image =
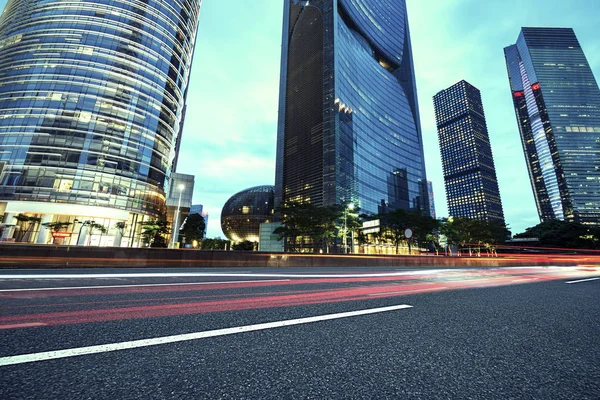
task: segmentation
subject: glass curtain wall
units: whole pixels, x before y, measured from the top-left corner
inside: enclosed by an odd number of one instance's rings
[[[175,155],[175,144],[179,135],[200,11],[201,0],[89,0],[70,2],[63,1],[9,0],[0,20],[0,163],[5,164],[0,180],[0,200],[47,202],[109,207],[155,217],[165,211],[165,194]]]
[[[307,201],[321,206],[353,202],[366,212],[377,213],[399,208],[416,209],[430,213],[413,67],[405,1],[339,0],[308,1],[286,0],[285,5],[276,180],[276,203],[291,201]]]
[[[505,48],[505,53],[510,84],[524,150],[540,218],[543,221],[555,219],[579,222],[587,224],[600,225],[600,90],[582,49],[573,30],[569,28],[523,28],[515,44]]]

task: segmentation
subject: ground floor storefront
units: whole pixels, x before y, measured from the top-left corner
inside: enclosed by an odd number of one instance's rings
[[[149,216],[110,208],[69,204],[23,201],[0,202],[0,214],[3,218],[0,227],[0,241],[45,244],[114,247],[140,247],[144,245],[141,234],[143,224],[153,218]]]

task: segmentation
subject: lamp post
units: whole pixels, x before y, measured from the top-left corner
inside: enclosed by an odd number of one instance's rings
[[[348,247],[346,238],[347,234],[347,218],[348,210],[352,210],[354,209],[354,205],[355,204],[351,203],[344,208],[344,232],[343,236],[344,244],[344,254],[347,254]]]
[[[184,184],[180,184],[179,186],[178,184],[179,194],[178,204],[177,208],[173,227],[172,240],[172,248],[175,248],[175,243],[176,235],[178,239],[178,224],[180,208],[181,203],[182,193],[185,188]]]

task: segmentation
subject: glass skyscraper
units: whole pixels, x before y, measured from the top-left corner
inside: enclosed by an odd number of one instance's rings
[[[449,214],[454,217],[463,217],[505,224],[503,211],[492,153],[480,91],[464,80],[434,95],[434,104]]]
[[[538,212],[542,221],[555,219],[600,225],[600,90],[573,29],[568,28],[523,28],[515,44],[504,48],[513,101]]]
[[[110,225],[119,219],[135,225],[139,218],[156,217],[165,211],[165,195],[169,190],[169,177],[174,167],[198,24],[202,0],[149,0],[139,1],[117,0],[85,0],[74,2],[55,0],[9,0],[0,20],[0,214],[5,213],[9,222],[18,212],[40,216],[45,222],[93,219]],[[43,227],[37,240],[42,243],[44,234]]]
[[[281,74],[276,176],[276,204],[289,201],[308,202],[318,205],[328,205],[354,202],[365,212],[376,213],[398,208],[419,210],[428,215],[429,203],[410,39],[405,0],[331,0],[311,1],[285,0]]]

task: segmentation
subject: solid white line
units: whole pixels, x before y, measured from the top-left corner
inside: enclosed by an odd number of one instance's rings
[[[164,277],[261,277],[290,278],[353,278],[376,277],[389,277],[411,275],[430,274],[434,274],[442,272],[452,272],[463,271],[458,269],[440,269],[436,270],[420,270],[400,272],[384,273],[354,274],[281,274],[256,273],[254,274],[236,273],[127,273],[105,274],[39,274],[35,275],[19,274],[10,275],[12,274],[0,275],[0,280],[17,279],[80,279],[103,278],[141,278]]]
[[[121,285],[99,286],[62,287],[48,288],[32,288],[10,289],[1,289],[0,292],[10,292],[33,291],[67,290],[82,289],[114,288],[135,287],[146,287],[169,286],[192,285],[200,285],[223,284],[252,283],[275,282],[286,282],[291,280],[289,279],[284,279],[280,280],[252,280],[232,281],[210,282],[182,283],[158,284]]]
[[[570,284],[578,283],[583,282],[598,280],[600,280],[600,277],[595,277],[597,278],[593,278],[578,280],[565,282],[565,283]]]
[[[241,333],[275,328],[309,323],[358,316],[379,313],[403,309],[412,308],[410,305],[398,305],[386,307],[324,315],[259,324],[192,333],[148,339],[92,346],[45,352],[13,356],[5,357],[0,358],[0,366],[4,366],[63,358],[100,353],[166,344],[207,338]]]
[[[43,323],[37,323],[34,322],[30,323],[12,324],[4,325],[0,325],[0,330],[9,329],[23,328],[34,327],[44,326],[47,324]]]

